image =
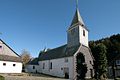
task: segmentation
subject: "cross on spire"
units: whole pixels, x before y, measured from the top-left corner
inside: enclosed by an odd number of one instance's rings
[[[78,0],[76,0],[76,8],[78,8]]]

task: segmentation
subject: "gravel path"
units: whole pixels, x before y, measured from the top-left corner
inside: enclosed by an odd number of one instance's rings
[[[70,79],[66,79],[56,78],[44,75],[34,76],[18,76],[8,75],[2,74],[5,78],[5,80],[68,80]],[[106,79],[109,80],[114,80],[112,79]]]
[[[66,79],[53,78],[46,77],[42,77],[30,76],[5,76],[5,80],[64,80]]]
[[[35,76],[30,76],[22,75],[24,76],[19,75],[18,77],[18,75],[14,75],[2,74],[5,78],[5,80],[67,80],[69,79],[64,79],[51,77],[50,76],[42,75],[41,74],[38,76],[39,75]]]

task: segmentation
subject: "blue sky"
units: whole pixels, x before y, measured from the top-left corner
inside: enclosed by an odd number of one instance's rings
[[[25,49],[29,51],[33,57],[39,56],[38,55],[40,50],[44,49],[44,47],[50,48],[54,48],[67,43],[67,36],[66,31],[68,28],[71,22],[76,9],[76,5],[75,0],[0,0],[0,32],[2,32],[2,35],[0,35],[0,38],[10,46],[13,50],[19,54],[20,54],[23,49]],[[79,0],[79,8],[80,12],[85,24],[88,28],[90,30],[89,35],[89,40],[95,40],[99,39],[115,34],[120,33],[120,0]]]

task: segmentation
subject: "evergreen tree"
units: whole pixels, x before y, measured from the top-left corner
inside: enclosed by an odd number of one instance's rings
[[[107,69],[107,59],[106,55],[107,51],[106,50],[106,46],[104,44],[100,43],[98,45],[97,44],[95,48],[96,52],[96,53],[98,56],[96,60],[96,64],[98,73],[100,75],[98,75],[100,79],[101,80],[106,80],[107,76],[106,77]]]
[[[77,58],[76,56],[77,62],[76,68],[77,74],[77,80],[85,80],[86,75],[87,71],[87,65],[85,63],[85,58],[83,54],[82,53],[78,53]]]
[[[114,58],[120,54],[120,34],[115,34],[117,35],[113,35],[109,37],[103,38],[99,40],[94,41],[90,41],[89,44],[90,47],[94,58],[95,59],[94,62],[95,76],[96,77],[98,76],[96,76],[98,71],[98,67],[99,61],[98,60],[99,56],[99,52],[96,47],[99,46],[97,45],[101,43],[104,44],[106,47],[106,55],[108,63],[108,64],[112,64],[110,63],[113,62]]]

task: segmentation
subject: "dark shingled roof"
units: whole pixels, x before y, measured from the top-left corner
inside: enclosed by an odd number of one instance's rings
[[[69,29],[75,27],[76,25],[80,25],[84,28],[89,31],[85,25],[83,21],[78,8],[77,8],[74,16]]]
[[[6,55],[0,55],[0,61],[5,61],[18,62],[22,62],[21,58],[19,57],[10,56]]]
[[[35,58],[31,60],[26,64],[31,65],[38,65],[38,58]]]
[[[72,21],[71,26],[79,22],[83,25],[84,25],[84,23],[81,17],[78,9],[76,9],[76,11]]]
[[[39,61],[46,60],[55,59],[60,58],[73,56],[76,51],[78,50],[79,46],[80,45],[68,48],[67,45],[63,45],[63,46],[58,47],[45,52],[43,52],[40,54]]]

